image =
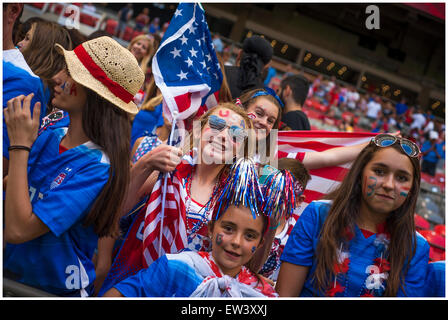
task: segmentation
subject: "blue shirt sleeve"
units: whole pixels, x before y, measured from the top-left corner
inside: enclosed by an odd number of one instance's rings
[[[164,255],[153,263],[146,269],[141,270],[136,274],[118,283],[115,287],[120,293],[127,297],[189,297],[203,280],[196,274],[194,269],[184,262],[176,260],[170,260]]]
[[[44,193],[43,198],[33,204],[33,211],[39,218],[58,237],[87,214],[109,178],[109,165],[101,163],[96,163],[85,167],[73,173],[71,177],[66,179],[57,187]]]
[[[49,90],[44,90],[42,82],[39,78],[31,76],[26,71],[19,68],[8,62],[3,62],[3,109],[7,107],[7,102],[11,99],[20,95],[27,95],[31,93],[35,94],[31,102],[30,108],[32,113],[36,102],[41,102],[40,122],[46,113],[46,108],[50,95]],[[3,117],[3,156],[9,160],[9,155],[8,148],[10,144],[5,121]]]
[[[315,248],[316,248],[319,237],[320,227],[321,229],[322,219],[327,215],[325,215],[329,208],[329,204],[320,202],[316,202],[312,201],[306,208],[297,221],[289,237],[280,260],[294,264],[304,266],[312,266]],[[321,216],[323,212],[325,216]]]
[[[426,277],[429,259],[429,244],[421,235],[417,235],[417,243],[416,252],[411,261],[410,266],[405,276],[404,283],[404,292],[400,287],[397,293],[397,297],[420,297],[425,296],[425,279]]]

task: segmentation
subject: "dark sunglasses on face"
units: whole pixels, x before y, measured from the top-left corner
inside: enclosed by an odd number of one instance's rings
[[[247,137],[247,132],[243,129],[235,125],[229,126],[225,120],[215,115],[211,115],[208,120],[209,125],[212,130],[220,132],[224,130],[226,128],[228,128],[228,134],[232,140],[233,142],[238,143],[244,142],[244,141]]]
[[[388,134],[380,134],[372,138],[371,142],[373,142],[376,146],[381,147],[388,147],[393,145],[398,142],[400,144],[401,148],[405,154],[412,158],[418,157],[420,153],[419,147],[413,142],[407,139],[398,137]]]

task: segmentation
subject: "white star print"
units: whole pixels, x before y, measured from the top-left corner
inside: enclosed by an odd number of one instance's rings
[[[197,55],[196,55],[198,51],[194,50],[193,46],[190,51],[189,49],[189,53],[190,52],[192,57],[197,57]]]
[[[182,44],[182,45],[187,44],[188,38],[183,34],[181,38],[178,39],[181,40]]]
[[[178,80],[187,79],[187,74],[189,73],[185,73],[181,70],[182,71],[178,74],[176,75],[179,76],[180,79]]]
[[[190,58],[189,56],[188,59],[184,61],[188,64],[189,67],[193,65],[193,62]]]
[[[178,49],[174,47],[173,51],[169,52],[173,54],[173,59],[177,57],[178,56],[180,57],[181,55],[180,54],[181,50],[178,50]]]
[[[196,28],[192,25],[188,28],[190,32],[190,34],[194,34],[197,28]]]
[[[179,15],[182,16],[182,13],[181,13],[183,9],[176,9],[175,14],[174,12],[176,19]]]

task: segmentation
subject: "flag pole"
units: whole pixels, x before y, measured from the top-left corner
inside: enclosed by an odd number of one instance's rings
[[[161,214],[162,212],[160,227],[159,239],[159,243],[158,250],[159,256],[161,255],[162,237],[163,229],[163,225],[165,213],[165,208],[166,192],[168,172],[164,173],[164,181],[162,195],[162,205]],[[171,145],[173,142],[174,131],[175,129],[178,112],[176,111],[172,111],[173,122],[172,125],[171,132],[169,138],[168,145]]]

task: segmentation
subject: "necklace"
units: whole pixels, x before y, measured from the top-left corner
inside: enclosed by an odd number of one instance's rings
[[[187,227],[188,243],[194,238],[196,234],[208,220],[208,215],[209,211],[212,206],[213,199],[214,199],[218,189],[219,182],[221,177],[221,172],[218,176],[212,192],[211,196],[207,202],[197,213],[199,215],[204,208],[204,212],[201,214],[200,219],[197,223],[192,223],[193,225],[191,229],[189,223],[188,223],[190,219],[187,214]],[[192,202],[191,189],[191,185],[193,178],[195,168],[193,167],[191,173],[187,176],[186,180],[187,202],[186,209],[186,213],[190,212],[191,202]]]
[[[365,272],[368,276],[363,280],[361,288],[357,296],[368,297],[383,296],[386,286],[386,282],[390,268],[390,264],[387,259],[388,253],[388,246],[390,237],[386,232],[382,231],[378,233],[372,245],[375,246],[375,256],[371,265],[367,266]],[[337,261],[334,265],[334,269],[336,274],[333,284],[333,287],[326,291],[326,296],[342,296],[347,297],[349,290],[349,276],[351,264],[350,253],[350,240],[341,243],[337,256]]]

